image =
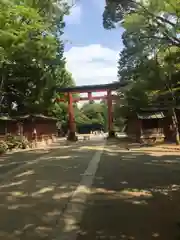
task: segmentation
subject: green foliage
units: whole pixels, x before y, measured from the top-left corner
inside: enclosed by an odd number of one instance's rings
[[[74,112],[75,120],[76,124],[78,127],[85,124],[97,124],[95,123],[101,124],[107,128],[107,106],[104,102],[100,103],[91,102],[84,104],[80,109],[77,104],[74,104]],[[68,122],[68,103],[60,102],[62,103],[58,103],[59,109],[55,114],[57,118],[61,120],[62,125],[66,125]],[[55,107],[55,109],[58,109],[58,107]]]
[[[11,150],[16,148],[25,149],[30,146],[30,144],[28,140],[24,138],[20,137],[22,136],[7,135],[5,141],[5,143],[7,147],[8,150]]]
[[[56,96],[55,91],[56,87],[68,86],[74,84],[71,74],[66,71],[65,66],[65,60],[63,56],[64,50],[63,42],[61,40],[64,25],[63,18],[65,12],[67,13],[68,9],[67,4],[64,4],[63,1],[50,0],[36,1],[22,0],[24,1],[13,0],[15,1],[0,1],[0,77],[0,95],[1,111],[14,115],[29,113],[40,113],[52,115],[55,110],[53,105],[53,101]]]
[[[86,103],[88,104],[84,104],[81,110],[81,111],[89,120],[90,121],[84,123],[95,123],[93,124],[98,123],[104,125],[106,125],[106,120],[105,115],[106,115],[105,111],[106,113],[106,108],[107,108],[105,104],[103,103]]]
[[[146,42],[150,39],[155,41],[157,44],[162,43],[176,46],[180,46],[180,40],[178,35],[180,30],[179,20],[180,12],[180,0],[166,0],[162,1],[152,0],[145,1],[125,0],[107,0],[107,5],[105,9],[103,17],[104,23],[105,28],[115,27],[117,22],[122,23],[127,32],[132,32],[136,31],[137,35],[133,35],[137,40],[146,41]],[[148,32],[148,34],[145,33]]]
[[[4,141],[2,139],[0,142],[0,154],[4,153],[9,150],[16,149],[25,149],[30,146],[30,144],[28,140],[20,137],[21,136],[17,136],[7,135]]]
[[[104,27],[108,29],[117,27],[116,26],[116,23],[122,22],[123,18],[124,18],[124,14],[132,12],[136,9],[136,3],[135,1],[127,0],[107,0],[106,2],[106,6],[103,15],[103,23]]]
[[[107,128],[107,104],[104,102],[99,103],[93,102],[88,102],[90,103],[86,103],[81,107],[79,107],[78,104],[74,103],[73,110],[74,108],[74,115],[77,128],[81,127],[82,125],[101,124],[106,130]],[[60,121],[62,126],[65,130],[68,124],[68,103],[66,102],[59,102],[61,103],[56,103],[55,106],[54,114]]]
[[[0,154],[5,153],[7,151],[8,147],[7,143],[5,141],[1,140],[0,143]]]
[[[179,39],[180,27],[179,21],[180,13],[180,0],[167,0],[163,1],[159,0],[138,1],[128,0],[108,0],[104,15],[104,27],[109,28],[116,26],[118,22],[125,30],[123,34],[123,38],[124,48],[120,55],[118,63],[118,77],[120,81],[126,81],[131,82],[128,87],[124,90],[122,98],[122,92],[119,93],[120,101],[116,103],[115,112],[116,118],[119,122],[123,122],[123,117],[131,116],[141,108],[146,108],[150,106],[164,106],[168,108],[172,108],[177,105],[180,99],[178,98],[180,61],[180,37]]]

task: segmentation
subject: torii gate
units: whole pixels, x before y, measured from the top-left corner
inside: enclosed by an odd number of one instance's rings
[[[125,86],[126,84],[118,82],[114,82],[114,83],[98,85],[80,86],[71,87],[65,88],[60,88],[56,90],[59,91],[57,92],[66,94],[68,99],[68,107],[69,123],[69,132],[67,140],[76,141],[77,139],[75,132],[76,132],[76,127],[75,123],[73,106],[73,102],[77,102],[81,101],[90,100],[88,101],[95,100],[105,99],[107,100],[108,110],[108,129],[109,137],[113,137],[114,136],[113,125],[113,116],[112,101],[115,96],[112,95],[112,91],[119,89],[121,87]],[[87,93],[89,97],[77,97],[73,98],[73,93]],[[94,92],[107,92],[107,95],[103,96],[92,96],[93,91]],[[55,100],[59,102],[63,102],[67,101],[67,99],[63,98],[59,98]]]

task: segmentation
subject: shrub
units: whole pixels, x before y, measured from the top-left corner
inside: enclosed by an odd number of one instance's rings
[[[15,148],[17,148],[26,149],[29,145],[30,147],[30,144],[28,140],[23,136],[24,137],[20,136],[16,136],[8,135],[6,137],[6,144],[8,145],[8,149],[11,150]]]
[[[16,137],[11,135],[7,135],[6,138],[6,142],[8,146],[9,151],[10,150],[16,148],[18,148],[19,144],[19,142],[16,138]]]
[[[0,154],[4,153],[8,150],[8,146],[5,141],[0,141]]]
[[[20,142],[20,148],[25,149],[28,147],[30,147],[30,144],[28,140],[26,139],[22,139]]]
[[[11,150],[15,148],[27,149],[25,148],[30,147],[30,142],[24,137],[17,136],[7,135],[4,142],[2,139],[0,142],[0,154],[4,153],[8,150]]]

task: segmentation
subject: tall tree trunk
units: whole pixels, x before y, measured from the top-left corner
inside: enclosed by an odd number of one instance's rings
[[[173,127],[175,135],[176,143],[178,146],[180,144],[180,140],[179,129],[178,122],[175,110],[176,109],[172,108],[172,117]]]

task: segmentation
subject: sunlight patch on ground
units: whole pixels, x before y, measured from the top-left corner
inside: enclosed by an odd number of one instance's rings
[[[132,204],[141,205],[146,205],[149,203],[145,200],[152,198],[153,196],[154,195],[150,191],[142,189],[130,189],[128,188],[121,191],[117,191],[109,190],[102,188],[96,188],[98,189],[93,189],[91,193],[94,194],[94,199],[97,200],[101,200],[106,199],[104,200],[111,199],[119,199]]]
[[[83,149],[87,150],[85,149],[90,150],[96,150],[103,151],[101,150],[106,151],[111,153],[118,152],[119,152],[119,150],[115,150],[110,148],[108,148],[105,146],[82,146],[84,147],[79,148],[83,150]]]
[[[54,211],[48,212],[47,211],[46,216],[52,218],[50,217],[55,217],[60,215],[61,213],[62,212],[57,209],[52,210]]]
[[[174,184],[170,185],[163,187],[160,186],[159,188],[158,186],[155,188],[153,188],[150,190],[156,193],[159,193],[164,195],[168,195],[172,192],[179,191],[180,189],[180,185],[179,185]]]
[[[109,193],[113,194],[116,194],[116,191],[106,189],[102,188],[97,188],[91,191],[93,192],[90,193],[98,193],[111,194]]]
[[[148,190],[142,189],[132,189],[130,188],[124,189],[120,191],[115,191],[102,188],[96,188],[92,189],[91,193],[94,194],[94,199],[99,200],[116,199],[120,199],[133,204],[140,205],[147,205],[148,203],[147,201],[148,199],[152,199],[156,193],[162,194],[167,196],[167,195],[171,197],[171,193],[180,190],[180,185],[178,185],[172,184],[172,185],[161,187],[152,188]]]
[[[125,201],[135,205],[146,205],[149,203],[145,200],[138,200],[128,199]]]
[[[135,240],[135,237],[131,236],[128,236],[124,234],[121,234],[121,239],[127,240],[125,239],[130,240]]]
[[[153,160],[149,162],[144,162],[145,165],[149,165],[164,166],[168,166],[166,167],[174,165],[178,168],[179,168],[180,160]]]
[[[160,157],[163,156],[175,156],[180,155],[180,151],[166,151],[159,149],[161,150],[154,148],[145,148],[147,149],[142,148],[142,149],[140,148],[138,149],[131,149],[132,152],[136,153],[141,152],[149,155],[150,156]]]
[[[124,185],[129,183],[126,181],[121,181],[123,182],[119,182]]]
[[[11,192],[11,195],[15,197],[25,197],[29,195],[23,192],[17,191],[19,192]]]
[[[32,197],[35,197],[40,196],[45,193],[50,192],[52,192],[54,189],[53,185],[52,187],[47,187],[43,188],[36,192],[32,193]]]
[[[152,236],[153,237],[155,238],[160,237],[160,234],[158,233],[153,233]]]
[[[69,192],[65,193],[57,193],[53,195],[52,199],[57,200],[58,200],[65,198],[63,199],[68,198],[72,195],[72,192]]]
[[[163,164],[161,163],[170,164],[176,164],[180,163],[180,161],[178,160],[152,160],[153,163],[159,163]]]
[[[151,192],[146,190],[132,189],[126,189],[122,191],[119,193],[123,196],[132,197],[145,197],[147,198],[152,197],[152,193]]]
[[[130,156],[130,154],[126,155],[121,155],[121,160],[125,161],[128,160],[134,160],[138,157],[136,155],[132,153]]]
[[[31,208],[35,206],[35,204],[15,204],[7,207],[9,208],[7,209],[11,210],[15,210],[21,208]]]
[[[87,150],[85,149],[90,150],[100,150],[101,151],[105,148],[102,146],[84,146],[79,148],[83,150],[83,149]]]
[[[1,184],[0,189],[5,188],[16,186],[18,186],[24,183],[25,181],[26,183],[26,180],[22,180],[20,181],[14,182],[7,184],[2,185]]]
[[[35,173],[34,170],[29,170],[27,171],[26,171],[15,176],[17,178],[19,178],[25,176],[33,175]]]
[[[43,160],[51,160],[51,159],[55,160],[64,159],[69,159],[73,157],[69,155],[65,155],[67,156],[56,156],[48,157],[44,157]]]
[[[111,153],[107,153],[109,157],[110,156],[117,156],[117,153],[113,153],[115,152]]]

